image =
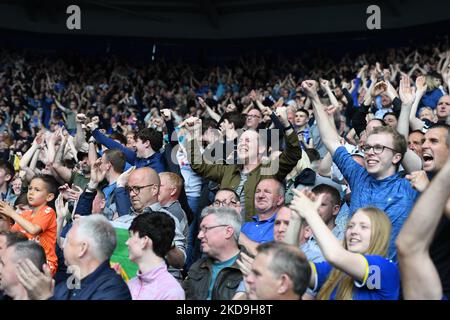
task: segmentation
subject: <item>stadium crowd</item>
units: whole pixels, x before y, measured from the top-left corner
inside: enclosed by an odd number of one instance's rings
[[[448,299],[450,292],[450,53],[445,40],[427,45],[345,55],[339,61],[316,51],[297,58],[242,57],[224,66],[203,66],[161,59],[149,64],[111,56],[100,58],[9,50],[0,51],[0,299],[160,300],[331,299]]]

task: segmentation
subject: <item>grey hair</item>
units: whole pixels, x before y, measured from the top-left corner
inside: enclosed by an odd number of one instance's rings
[[[285,274],[290,278],[293,283],[293,290],[295,294],[302,296],[306,290],[311,276],[311,267],[304,253],[297,247],[283,243],[277,242],[268,242],[259,245],[257,248],[257,253],[271,255],[272,257],[268,268],[275,276],[280,277]]]
[[[92,250],[92,254],[101,261],[105,261],[111,257],[116,247],[117,242],[116,237],[116,232],[111,224],[104,215],[96,214],[80,217],[75,223],[78,225],[77,236],[78,237],[88,241]]]
[[[47,261],[45,251],[39,243],[32,241],[22,241],[16,243],[9,247],[14,249],[13,261],[17,262],[20,260],[28,258],[40,271],[43,271],[43,266]]]
[[[228,225],[232,227],[234,231],[233,238],[237,242],[239,238],[241,226],[243,221],[241,215],[237,213],[237,212],[234,208],[226,207],[207,207],[202,210],[201,215],[201,220],[208,215],[213,214],[216,218],[218,224]]]
[[[270,177],[271,178],[264,178],[259,181],[258,184],[262,181],[266,180],[270,180],[276,182],[277,186],[277,187],[276,191],[278,195],[282,196],[284,199],[285,195],[285,188],[282,182],[281,183],[278,179]]]

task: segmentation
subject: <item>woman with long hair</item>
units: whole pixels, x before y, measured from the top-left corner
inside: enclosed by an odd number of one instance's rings
[[[386,258],[388,252],[391,229],[391,222],[384,212],[374,207],[369,207],[358,209],[348,223],[343,244],[335,237],[325,224],[318,213],[318,209],[321,205],[323,194],[316,197],[308,190],[299,191],[294,189],[295,196],[290,206],[297,219],[304,218],[312,230],[326,261],[321,263],[311,263],[312,273],[310,284],[310,289],[317,293],[317,299],[324,300],[370,300],[399,299],[400,277],[397,265]]]

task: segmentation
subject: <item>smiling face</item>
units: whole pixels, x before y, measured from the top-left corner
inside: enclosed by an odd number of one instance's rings
[[[358,210],[353,216],[350,221],[347,227],[345,239],[347,248],[350,252],[364,254],[368,249],[370,245],[371,233],[371,221],[368,215],[362,210]]]
[[[239,141],[237,147],[237,152],[238,158],[246,164],[255,164],[259,163],[259,153],[262,153],[259,147],[259,134],[255,131],[251,130],[247,130],[240,136]]]
[[[147,141],[144,143],[141,138],[137,138],[136,140],[135,147],[137,157],[141,158],[145,157],[145,154],[147,150],[148,145],[148,141]]]
[[[378,180],[383,179],[392,175],[396,172],[396,165],[401,159],[401,154],[387,148],[385,148],[381,154],[375,154],[373,148],[371,150],[365,153],[365,166],[369,174]],[[372,146],[380,145],[391,148],[394,148],[393,143],[393,138],[390,134],[384,133],[380,133],[376,134],[371,134],[368,136],[366,144]]]
[[[430,128],[425,134],[425,139],[422,147],[423,169],[427,172],[437,172],[442,168],[450,154],[450,149],[446,143],[448,132],[445,128]]]

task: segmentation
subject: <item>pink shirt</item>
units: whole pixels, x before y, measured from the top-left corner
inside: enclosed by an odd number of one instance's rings
[[[167,270],[166,262],[162,262],[162,263],[150,271],[144,274],[138,271],[137,276],[128,281],[128,286],[133,300],[185,300],[185,293],[180,284]]]

